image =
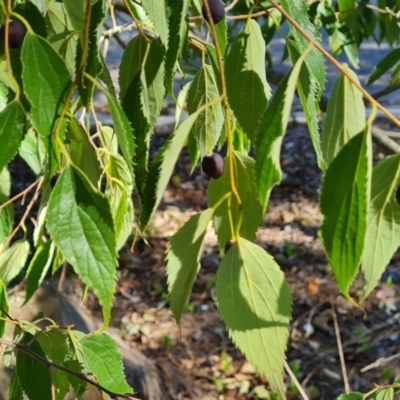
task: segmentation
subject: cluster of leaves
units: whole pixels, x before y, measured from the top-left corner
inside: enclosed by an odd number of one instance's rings
[[[350,300],[349,288],[361,265],[366,281],[363,299],[370,293],[399,244],[400,208],[395,195],[400,182],[400,155],[393,155],[372,169],[371,118],[367,119],[357,77],[348,67],[342,67],[342,76],[336,81],[328,105],[324,127],[321,136],[318,129],[319,101],[325,85],[325,66],[322,54],[315,46],[320,42],[319,30],[310,20],[306,3],[301,0],[285,0],[256,5],[247,0],[244,20],[231,41],[226,17],[215,24],[211,17],[206,24],[201,15],[213,16],[210,3],[195,0],[123,1],[139,32],[125,47],[119,70],[119,90],[115,89],[99,45],[102,25],[111,2],[104,0],[21,1],[8,1],[0,9],[2,22],[19,21],[27,32],[19,49],[7,42],[8,29],[4,29],[0,66],[0,141],[4,144],[0,157],[0,248],[1,310],[7,311],[6,287],[22,272],[29,258],[26,276],[28,301],[48,272],[54,273],[65,263],[71,265],[87,287],[93,288],[103,308],[104,328],[109,324],[116,276],[117,253],[131,234],[134,226],[139,234],[145,230],[160,202],[182,148],[188,147],[193,166],[216,149],[226,149],[225,165],[211,181],[208,191],[209,208],[190,218],[171,240],[167,255],[167,269],[171,309],[179,324],[199,269],[204,236],[211,221],[215,229],[222,258],[216,279],[216,293],[218,308],[234,342],[262,374],[266,375],[272,389],[284,400],[285,390],[282,377],[291,311],[290,288],[279,266],[263,248],[254,243],[257,230],[267,207],[271,189],[281,181],[280,150],[295,93],[300,97],[319,165],[324,174],[320,202],[323,215],[322,237],[332,269],[341,291]],[[16,331],[17,374],[12,377],[16,392],[35,398],[28,388],[28,358],[34,353],[52,363],[54,357],[46,346],[55,334],[64,355],[56,354],[54,361],[81,373],[93,372],[100,383],[104,372],[95,369],[84,346],[111,346],[103,334],[83,338],[72,331],[35,333],[24,329]],[[191,54],[200,55],[200,65],[192,81],[184,86],[176,98],[176,126],[172,135],[150,161],[150,141],[167,93],[174,97],[173,83],[176,70],[185,71],[180,62],[188,61]],[[272,27],[280,29],[276,12],[290,22],[290,35],[282,33],[293,67],[272,94],[265,72],[266,44],[271,38]],[[15,222],[10,197],[10,176],[7,166],[17,153],[39,178],[31,187],[35,193],[21,220]],[[95,135],[90,133],[90,117],[95,116],[93,97],[99,90],[105,95],[113,122],[112,129],[97,122]],[[34,203],[40,199],[37,221],[32,236],[24,224]],[[272,6],[274,10],[262,25],[246,15]],[[340,24],[348,25],[350,12],[341,8],[352,1],[339,1]],[[332,43],[354,59],[354,49],[348,50],[340,41]],[[138,193],[137,218],[134,218],[132,191]],[[117,394],[127,390],[124,384],[109,388]],[[68,382],[63,375],[59,381],[62,394]],[[51,378],[48,374],[48,385],[45,398],[51,398]],[[179,123],[184,108],[190,116]],[[358,31],[349,24],[348,28],[356,38]],[[82,391],[69,380],[77,395]],[[211,40],[200,35],[208,30]],[[334,29],[342,33],[347,31],[335,25]],[[15,239],[21,229],[23,238]],[[322,3],[327,11],[333,6]]]
[[[32,322],[11,320],[7,322],[15,324],[13,341],[5,349],[3,359],[4,364],[8,367],[13,367],[11,361],[15,355],[15,367],[11,379],[9,389],[9,399],[22,400],[25,396],[30,399],[47,400],[64,399],[72,387],[76,398],[81,398],[88,387],[92,386],[114,397],[119,394],[132,393],[132,388],[126,383],[123,370],[122,360],[115,342],[109,335],[102,333],[91,335],[86,335],[81,332],[72,330],[71,327],[59,327],[40,314]],[[37,326],[45,321],[48,328],[41,329]],[[96,378],[88,379],[89,373]]]

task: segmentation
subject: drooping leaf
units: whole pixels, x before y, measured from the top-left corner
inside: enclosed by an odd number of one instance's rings
[[[166,49],[168,48],[169,28],[167,17],[166,6],[166,2],[157,0],[142,0],[141,4],[146,11],[154,25],[157,32],[160,36],[160,38]]]
[[[226,59],[225,68],[227,91],[230,105],[242,128],[252,141],[254,139],[256,130],[261,116],[266,107],[270,94],[270,88],[266,80],[265,67],[265,45],[259,25],[256,21],[249,19],[244,28],[236,37]]]
[[[166,55],[166,60],[165,87],[169,94],[173,95],[173,85],[175,69],[175,66],[185,44],[185,40],[187,36],[188,26],[188,19],[187,15],[191,0],[185,0],[178,1],[172,0],[168,0],[168,5],[170,9],[169,24],[169,36],[168,47]]]
[[[38,341],[45,354],[47,359],[59,365],[63,365],[69,352],[71,351],[68,338],[66,334],[58,330],[50,330],[38,336]],[[56,400],[63,400],[68,393],[70,388],[69,377],[67,373],[53,368],[54,386],[56,393]]]
[[[178,324],[180,324],[180,320],[187,303],[193,287],[194,282],[200,267],[200,262],[205,234],[214,210],[210,208],[191,217],[171,239],[167,252],[167,267],[168,283],[171,306],[171,309]]]
[[[358,270],[363,252],[367,225],[367,218],[370,201],[371,159],[371,146],[369,128],[364,131],[353,137],[342,149],[327,169],[323,182],[320,203],[322,213],[324,217],[322,228],[322,237],[329,261],[341,292],[349,298],[348,289]]]
[[[40,175],[44,173],[44,167],[46,152],[43,141],[41,139],[33,130],[34,129],[29,129],[22,142],[20,147],[19,154],[24,160],[36,175]]]
[[[280,164],[280,153],[282,140],[285,133],[289,118],[298,79],[304,58],[307,53],[304,53],[298,60],[290,73],[282,80],[262,116],[256,134],[256,162],[255,166],[259,199],[264,209],[266,208],[271,190],[274,185],[280,182],[282,175]]]
[[[318,86],[317,81],[313,78],[312,73],[306,65],[303,65],[300,72],[297,88],[300,100],[306,119],[310,135],[317,158],[318,165],[321,170],[325,170],[325,161],[323,157],[321,146],[321,141],[319,131],[318,122],[319,107],[317,102]],[[293,63],[294,63],[300,58],[302,53],[298,50],[298,45],[290,39],[286,40],[288,50]]]
[[[115,133],[118,139],[118,143],[121,149],[123,155],[128,165],[131,166],[133,161],[133,158],[135,154],[135,144],[134,144],[132,128],[128,119],[126,115],[121,108],[115,98],[112,95],[108,94],[106,95],[109,106],[111,115],[113,120]]]
[[[212,152],[218,141],[224,121],[224,117],[221,102],[218,102],[209,107],[201,113],[195,122],[192,128],[192,133],[197,142],[201,157]],[[190,115],[195,112],[202,106],[220,97],[212,68],[207,65],[203,65],[196,75],[191,85],[188,93],[187,108]]]
[[[0,278],[0,317],[5,318],[8,316],[4,313],[8,313],[9,311],[8,299],[7,294],[7,289],[3,281]],[[2,338],[4,334],[6,321],[1,319],[0,320],[0,338]]]
[[[111,153],[106,166],[107,173],[112,180],[107,182],[107,190],[106,194],[110,197],[110,206],[114,221],[114,226],[116,237],[116,249],[118,250],[125,244],[127,239],[132,234],[134,216],[133,213],[133,204],[132,199],[133,183],[129,168],[124,159],[119,154]]]
[[[192,127],[202,109],[190,116],[182,122],[158,152],[151,166],[144,190],[144,194],[142,202],[142,208],[140,218],[140,228],[143,230],[147,225],[158,205],[159,204],[165,189],[168,183],[178,158],[181,150],[186,141]]]
[[[23,67],[22,77],[26,96],[31,104],[31,117],[34,128],[45,138],[54,130],[56,121],[58,118],[67,98],[67,92],[71,86],[71,81],[67,66],[62,58],[46,39],[39,36],[27,33],[22,46],[21,59]]]
[[[394,253],[398,248],[400,244],[400,206],[396,198],[400,185],[400,155],[396,154],[386,159],[375,167],[372,173],[371,206],[368,218],[368,224],[366,236],[364,252],[362,260],[362,268],[366,282],[363,298],[364,300],[371,292],[384,271]]]
[[[368,86],[374,82],[387,72],[390,69],[395,66],[398,62],[400,58],[400,47],[392,50],[387,54],[376,64],[372,70],[368,80]]]
[[[216,289],[217,305],[222,318],[226,323],[230,336],[249,361],[255,366],[260,373],[266,376],[272,389],[278,393],[280,399],[286,399],[282,376],[283,372],[283,364],[287,342],[289,323],[291,315],[291,303],[290,288],[285,279],[284,275],[272,257],[257,245],[243,238],[239,238],[237,242],[229,249],[222,261],[217,273]]]
[[[329,165],[334,158],[349,140],[364,129],[366,116],[362,93],[347,79],[346,75],[342,75],[336,80],[329,98],[324,127],[321,137],[321,147],[326,164]],[[358,81],[357,75],[348,68],[345,67],[347,72],[354,80]]]
[[[98,297],[103,308],[104,324],[108,325],[115,284],[116,250],[113,222],[108,202],[105,196],[91,185],[81,171],[74,167],[68,165],[61,174],[51,194],[48,207],[47,221],[48,229],[54,241],[66,259],[74,268],[85,284],[92,288]]]
[[[119,81],[121,89],[120,96],[122,107],[129,119],[135,133],[136,155],[135,163],[136,165],[136,183],[140,195],[147,172],[148,164],[148,158],[150,138],[163,104],[165,95],[164,80],[164,50],[162,45],[156,40],[148,35],[147,40],[141,35],[137,35],[128,45],[125,50],[121,61],[119,77]]]
[[[80,1],[72,0],[64,0],[63,2],[65,9],[65,11],[69,18],[74,29],[79,32],[83,32],[85,26],[86,8],[87,0]]]
[[[52,400],[51,389],[51,383],[49,370],[46,368],[44,364],[24,352],[20,350],[16,352],[16,370],[18,378],[23,390],[30,400]],[[33,340],[29,347],[29,350],[45,360],[47,359],[44,352],[38,341]],[[33,339],[33,335],[26,332],[20,342],[22,344],[27,344]]]
[[[255,164],[254,160],[246,155],[234,151],[234,174],[238,193],[242,203],[242,209],[239,208],[236,198],[232,195],[230,202],[226,200],[216,209],[213,218],[213,223],[217,233],[220,251],[223,251],[227,243],[232,237],[229,214],[231,214],[234,227],[238,226],[240,219],[242,219],[240,231],[240,235],[249,240],[254,240],[256,232],[262,219],[263,211],[263,207],[258,198],[257,189],[255,182]],[[228,156],[225,160],[225,169],[223,175],[217,180],[211,180],[208,192],[209,207],[214,207],[226,193],[230,192],[229,163]]]
[[[53,258],[55,250],[55,246],[51,240],[49,240],[38,248],[28,267],[26,281],[26,295],[24,303],[25,305],[39,287],[43,281],[52,263]]]
[[[281,4],[287,13],[291,15],[294,20],[317,42],[320,43],[321,39],[320,33],[315,25],[310,21],[307,10],[308,4],[302,0],[282,0]],[[323,92],[325,85],[325,66],[324,59],[320,51],[314,47],[307,56],[305,62],[310,75],[317,85],[318,95],[318,99]],[[291,26],[291,32],[298,47],[299,54],[303,54],[309,45],[309,42],[295,27]]]
[[[365,396],[363,393],[362,393],[352,392],[354,393],[343,394],[336,398],[336,400],[364,400]]]
[[[0,254],[2,253],[6,240],[7,236],[12,232],[14,225],[14,210],[12,204],[8,205],[0,210]],[[7,201],[10,195],[11,185],[10,173],[7,168],[3,168],[0,172],[0,205]]]
[[[98,159],[95,151],[88,138],[88,134],[78,122],[75,118],[71,118],[69,128],[70,152],[71,158],[75,166],[82,170],[94,186],[97,186],[101,173]]]
[[[17,152],[25,133],[25,124],[26,118],[24,110],[19,101],[15,100],[8,104],[4,110],[0,112],[0,141],[2,145],[0,153],[0,172],[6,164],[14,157]]]
[[[100,51],[98,43],[100,38],[102,25],[103,20],[105,16],[104,12],[103,1],[93,2],[90,14],[89,30],[87,34],[88,46],[86,53],[84,55],[82,45],[79,41],[77,49],[77,69],[79,70],[82,64],[82,59],[83,55],[85,58],[83,66],[83,71],[95,79],[100,73],[103,66],[100,59]],[[89,110],[93,94],[95,89],[95,85],[93,81],[84,76],[83,76],[81,81],[79,81],[78,89],[84,106]]]
[[[47,32],[45,20],[43,16],[36,5],[32,2],[21,3],[16,5],[12,11],[20,15],[26,19],[33,30],[36,34],[43,37],[47,37]]]
[[[24,395],[23,390],[18,378],[17,372],[14,370],[12,373],[10,381],[9,392],[8,394],[9,400],[24,400]]]
[[[25,265],[30,249],[29,242],[25,240],[19,240],[14,243],[2,253],[0,255],[0,278],[6,286],[13,279],[18,275]]]
[[[72,33],[75,30],[66,10],[64,3],[55,2],[47,3],[46,23],[48,30],[48,40],[59,54],[63,57],[69,70],[74,72],[76,64],[76,51],[78,40],[78,35]],[[69,0],[70,2],[74,2],[74,0]],[[75,25],[76,20],[74,20]]]
[[[80,342],[85,361],[89,369],[96,377],[97,382],[111,391],[118,394],[132,393],[134,391],[126,382],[123,370],[122,358],[116,343],[111,337],[106,334],[102,333],[83,338]]]

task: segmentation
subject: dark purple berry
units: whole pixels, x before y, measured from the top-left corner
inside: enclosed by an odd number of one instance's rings
[[[396,200],[400,205],[400,186],[399,186],[396,191],[395,198],[396,196]]]
[[[208,0],[208,3],[213,22],[215,24],[219,23],[223,18],[225,14],[225,8],[223,3],[219,0]],[[207,13],[205,5],[203,4],[202,10],[202,14],[206,21],[210,23]]]
[[[10,21],[9,25],[8,34],[8,43],[10,48],[14,49],[18,49],[22,45],[26,32],[26,31],[22,24],[17,21]],[[5,25],[3,24],[0,29],[0,37],[4,44],[5,42]]]
[[[220,154],[218,153],[212,153],[212,154],[204,156],[203,160],[202,161],[202,169],[204,173],[208,176],[212,178],[217,179],[223,174],[224,170],[224,160]]]

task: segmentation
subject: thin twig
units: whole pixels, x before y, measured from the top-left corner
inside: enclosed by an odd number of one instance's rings
[[[42,178],[39,178],[33,183],[25,189],[13,197],[2,204],[0,206],[0,211],[6,207],[10,204],[14,202],[20,198],[24,196],[31,190],[41,182]]]
[[[53,368],[75,377],[95,387],[101,391],[107,394],[112,398],[116,398],[119,397],[130,400],[140,400],[132,396],[122,394],[118,394],[107,389],[99,384],[88,378],[85,374],[76,372],[67,368],[63,366],[50,361],[34,352],[27,346],[23,344],[14,343],[14,342],[1,338],[0,343],[4,344],[24,353],[28,355],[42,364],[48,369]]]
[[[344,357],[342,344],[340,335],[340,331],[336,314],[333,301],[331,301],[331,307],[334,325],[335,332],[337,341],[338,352],[339,354],[342,372],[345,389],[345,393],[347,394],[351,391],[348,379],[347,374],[346,366]]]
[[[38,187],[32,199],[26,208],[26,209],[22,217],[16,227],[8,237],[7,236],[6,245],[8,246],[13,238],[16,234],[20,228],[24,226],[25,222],[28,217],[31,210],[34,204],[38,198],[41,191],[40,190],[41,184],[44,179],[42,176],[39,180]]]
[[[398,353],[389,357],[376,359],[376,361],[364,367],[359,371],[362,373],[364,373],[372,369],[381,367],[382,366],[396,359],[400,358],[400,353]]]
[[[288,364],[285,359],[284,363],[284,367],[286,371],[289,375],[299,392],[303,399],[305,400],[309,400],[308,396],[307,395],[304,390],[304,389],[298,381],[296,377]]]

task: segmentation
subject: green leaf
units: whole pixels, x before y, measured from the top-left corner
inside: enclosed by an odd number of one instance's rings
[[[299,58],[291,72],[280,82],[277,89],[262,116],[256,134],[256,162],[255,167],[257,180],[258,194],[261,203],[265,209],[268,203],[270,192],[273,186],[281,181],[282,175],[280,164],[280,153],[282,140],[286,130],[291,111],[295,91],[300,72],[306,53]]]
[[[71,22],[71,24],[75,30],[79,32],[83,32],[85,26],[86,8],[87,0],[80,1],[72,0],[63,0],[63,4],[65,8],[66,13],[68,16],[68,18]]]
[[[265,67],[265,54],[266,50],[265,45],[259,25],[256,21],[249,19],[244,28],[236,37],[233,43],[225,62],[225,68],[227,91],[230,105],[242,128],[252,141],[254,138],[257,127],[262,114],[266,107],[270,94],[270,88],[266,80]]]
[[[22,78],[23,78],[25,94],[31,104],[31,115],[33,126],[44,139],[54,130],[56,121],[67,99],[67,92],[71,84],[70,74],[64,61],[61,57],[48,41],[38,36],[27,33],[22,46],[21,59],[23,67]]]
[[[341,292],[349,299],[348,289],[358,270],[363,252],[367,225],[367,217],[370,201],[371,155],[370,130],[365,128],[365,131],[353,137],[342,149],[327,169],[323,183],[320,201],[321,210],[324,217],[322,228],[322,237],[330,264]]]
[[[336,400],[364,400],[365,396],[363,393],[362,393],[352,392],[354,393],[343,394],[336,398]]]
[[[400,58],[400,47],[392,50],[386,55],[376,64],[372,70],[368,80],[368,86],[374,82],[386,73],[386,72],[397,64]]]
[[[30,26],[36,34],[43,37],[47,37],[47,32],[45,20],[43,16],[36,5],[32,2],[24,2],[26,3],[17,4],[13,10],[13,11],[21,16],[26,19]]]
[[[400,244],[400,206],[396,198],[398,189],[400,185],[400,155],[396,154],[386,159],[374,168],[372,174],[371,205],[368,217],[368,224],[366,236],[364,252],[362,262],[362,268],[366,282],[363,298],[364,299],[370,294],[390,261],[393,254],[398,248]]]
[[[19,240],[12,244],[12,246],[7,249],[2,253],[0,255],[0,279],[7,285],[18,275],[25,265],[30,249],[29,242],[25,240]]]
[[[59,365],[63,365],[69,352],[71,351],[67,334],[54,329],[40,334],[37,339],[48,360]],[[57,369],[53,369],[54,385],[57,400],[64,400],[65,396],[68,394],[70,386],[69,379],[69,375],[66,373]]]
[[[7,316],[8,315],[4,314],[9,312],[9,307],[7,293],[7,289],[3,281],[0,278],[0,317],[6,318]],[[5,320],[0,319],[0,338],[2,338],[5,332],[5,328],[6,322]]]
[[[139,226],[143,230],[147,225],[157,207],[161,200],[163,194],[171,176],[182,148],[186,142],[190,131],[193,125],[202,109],[200,109],[182,122],[158,152],[157,155],[153,161],[145,187]]]
[[[170,295],[171,309],[178,324],[180,324],[180,320],[185,307],[186,307],[189,297],[192,291],[193,285],[200,267],[200,261],[202,253],[203,243],[207,228],[213,214],[213,209],[210,208],[191,217],[179,230],[171,239],[167,252],[167,269],[169,293]]]
[[[109,323],[111,307],[115,284],[116,250],[113,223],[109,205],[105,196],[93,187],[81,171],[74,167],[68,165],[61,174],[50,196],[47,218],[48,229],[54,241],[66,259],[74,268],[84,283],[93,289],[103,307],[104,325]]]
[[[27,303],[34,293],[39,287],[43,281],[51,265],[54,256],[55,248],[52,241],[48,240],[46,243],[41,245],[37,250],[29,265],[27,272],[26,283],[26,295],[24,303],[25,305]]]
[[[215,25],[215,28],[219,47],[222,57],[226,57],[225,56],[228,46],[228,32],[227,21],[225,17],[219,22],[219,23]]]
[[[255,240],[255,235],[263,215],[263,207],[258,198],[257,193],[257,188],[255,182],[255,164],[254,160],[246,155],[234,151],[234,171],[237,190],[242,203],[242,210],[239,209],[236,198],[232,195],[230,206],[228,200],[224,201],[215,211],[213,218],[213,223],[217,233],[220,251],[223,251],[227,243],[232,237],[229,214],[229,210],[231,211],[233,226],[237,226],[242,218],[242,223],[240,229],[240,235],[249,240]],[[226,193],[230,192],[229,163],[228,156],[225,160],[226,166],[223,175],[217,180],[211,180],[208,191],[208,199],[210,207],[214,207]]]
[[[102,25],[105,16],[103,6],[103,1],[93,2],[90,14],[89,30],[87,34],[87,39],[89,42],[85,57],[84,72],[94,78],[96,78],[101,72],[103,65],[100,59],[100,51],[98,43],[100,38]],[[95,89],[95,83],[90,79],[84,76],[83,76],[81,81],[79,81],[78,88],[84,107],[89,109],[92,101],[92,97]],[[77,60],[77,68],[80,68],[83,50],[80,42],[78,43]]]
[[[120,96],[123,109],[130,121],[135,134],[136,148],[136,175],[137,185],[140,195],[147,172],[150,137],[152,133],[163,104],[165,95],[164,80],[164,50],[161,44],[153,38],[147,37],[147,42],[142,35],[139,35],[130,42],[125,50],[121,61],[119,77],[119,81],[121,89]]]
[[[52,2],[47,4],[46,24],[49,32],[48,39],[54,48],[64,59],[69,70],[74,71],[76,64],[76,51],[78,39],[78,35],[72,33],[75,30],[70,20],[63,3],[56,2]],[[76,3],[74,0],[68,0]]]
[[[20,384],[17,373],[14,369],[11,376],[8,396],[9,400],[24,400],[24,395],[21,384]]]
[[[266,376],[272,389],[278,392],[280,400],[286,398],[283,383],[283,365],[287,343],[289,323],[291,316],[291,303],[290,288],[284,277],[284,275],[272,257],[260,247],[243,238],[239,239],[229,250],[223,259],[217,272],[216,293],[218,308],[222,318],[226,323],[230,336],[249,361],[255,366],[260,373]]]
[[[312,74],[307,66],[303,66],[301,69],[297,86],[299,96],[306,119],[311,138],[317,158],[318,165],[321,170],[325,170],[325,161],[322,154],[320,137],[319,132],[319,119],[318,121],[319,108],[316,97],[318,90],[318,85],[315,79],[313,79]],[[288,50],[293,63],[295,63],[304,53],[300,53],[295,42],[289,39],[286,41]]]
[[[23,390],[30,400],[52,400],[51,391],[51,383],[49,371],[43,364],[29,355],[19,349],[16,354],[16,371],[18,375],[18,379],[23,389]],[[45,360],[46,360],[45,354],[38,341],[34,340],[29,346],[29,350]],[[21,344],[28,344],[34,337],[29,333],[25,333],[20,343]]]
[[[224,121],[224,117],[221,102],[218,102],[208,107],[199,115],[192,128],[192,132],[197,142],[200,152],[201,157],[212,152],[218,141]],[[188,93],[187,108],[190,115],[195,112],[202,106],[220,97],[212,68],[207,65],[203,65],[196,75],[191,85]]]
[[[88,138],[88,134],[75,118],[71,118],[69,128],[70,150],[70,156],[75,166],[82,170],[94,186],[96,187],[100,178],[101,172],[98,159],[95,151]]]
[[[113,392],[118,394],[133,393],[132,389],[126,382],[122,362],[122,358],[116,343],[111,337],[103,333],[86,337],[80,341],[85,359],[89,369],[96,377],[96,381],[101,385]]]
[[[124,157],[129,166],[131,166],[135,151],[132,128],[129,121],[127,117],[113,96],[109,94],[106,94],[111,116],[113,120],[115,133],[118,139],[118,142]]]
[[[12,232],[14,225],[14,213],[13,204],[8,205],[0,210],[0,254],[2,253],[6,240],[7,236]],[[3,169],[0,173],[0,204],[2,204],[8,200],[10,194],[11,184],[10,178],[10,174],[7,168],[3,168]]]
[[[21,104],[16,99],[8,104],[4,110],[0,112],[0,141],[2,144],[2,148],[0,154],[0,170],[11,161],[17,152],[25,133],[25,121],[26,119],[24,110]]]
[[[377,391],[375,397],[374,395],[374,400],[393,400],[394,398],[394,391],[393,387],[387,387],[389,388],[384,388]]]
[[[167,51],[166,56],[166,61],[165,86],[169,94],[173,95],[173,84],[175,72],[175,66],[184,46],[185,46],[186,42],[188,27],[188,19],[187,15],[191,0],[182,0],[178,1],[174,0],[168,0],[168,4],[170,8],[169,25],[169,31],[170,31]]]
[[[132,233],[133,223],[134,221],[132,195],[133,187],[133,183],[129,168],[124,159],[118,154],[111,153],[106,166],[106,170],[111,180],[107,182],[107,190],[106,194],[110,197],[110,206],[114,221],[114,225],[116,237],[116,249],[119,250],[126,242],[128,238]]]
[[[150,18],[150,19],[154,24],[155,28],[157,32],[160,36],[160,38],[166,49],[168,48],[169,31],[169,27],[167,18],[166,7],[166,2],[157,0],[142,0],[141,4]]]
[[[321,38],[320,33],[315,25],[310,20],[307,10],[308,4],[302,0],[282,0],[281,4],[285,11],[293,17],[296,21],[316,42],[321,43]],[[305,61],[309,73],[312,77],[311,81],[315,80],[318,86],[319,98],[324,89],[326,76],[324,59],[320,51],[313,47],[309,54],[307,56]],[[303,54],[309,45],[309,42],[295,27],[291,26],[291,34],[293,35],[294,39],[298,46],[299,53]]]
[[[349,80],[345,75],[341,75],[336,81],[332,89],[331,95],[329,98],[323,132],[321,136],[321,148],[327,165],[329,165],[335,157],[349,140],[364,129],[366,116],[364,103],[362,94]],[[356,74],[348,68],[345,67],[348,74],[355,80],[359,82]]]
[[[43,142],[39,136],[32,130],[34,129],[29,129],[22,142],[20,147],[19,154],[29,166],[36,175],[40,175],[44,174],[44,167],[46,154],[46,150]]]

